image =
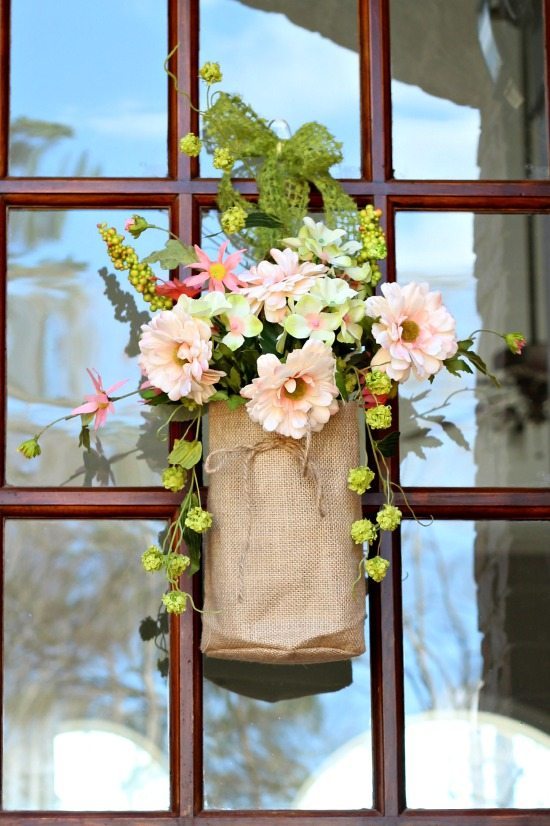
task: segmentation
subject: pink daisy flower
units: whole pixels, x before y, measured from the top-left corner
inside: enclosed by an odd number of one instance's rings
[[[82,414],[80,415],[95,414],[94,427],[95,431],[104,424],[108,414],[114,412],[114,405],[109,396],[125,383],[128,379],[117,382],[106,390],[103,389],[101,377],[95,368],[91,370],[87,368],[88,373],[96,390],[96,394],[85,394],[86,403],[72,410],[71,415]]]
[[[185,286],[203,286],[207,281],[209,291],[215,291],[224,292],[224,287],[231,292],[235,291],[242,285],[239,279],[233,272],[240,262],[242,255],[246,250],[239,250],[229,255],[223,260],[224,255],[229,242],[225,241],[219,246],[217,261],[212,261],[201,248],[195,244],[194,248],[198,258],[198,262],[185,265],[203,271],[198,274],[184,279]]]

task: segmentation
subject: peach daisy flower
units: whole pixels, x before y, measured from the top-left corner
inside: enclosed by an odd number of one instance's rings
[[[339,391],[335,383],[335,359],[330,348],[320,341],[308,340],[303,348],[290,352],[285,363],[281,363],[275,355],[269,354],[260,356],[257,361],[258,377],[241,390],[241,395],[251,400],[246,405],[247,412],[252,420],[260,424],[264,430],[299,439],[312,432],[319,432],[327,422],[338,410],[337,396]]]
[[[139,343],[141,353],[139,364],[144,373],[154,386],[166,393],[171,400],[177,401],[183,398],[190,398],[199,404],[204,404],[215,392],[213,385],[226,373],[210,369],[209,364],[212,354],[211,328],[208,323],[187,313],[179,302],[172,310],[164,311],[155,316],[150,323],[142,325],[142,333]]]
[[[223,260],[224,255],[229,242],[225,241],[219,246],[217,261],[212,261],[200,247],[195,244],[194,248],[199,261],[185,266],[202,270],[199,274],[184,278],[184,284],[191,287],[196,286],[202,286],[208,281],[208,290],[224,292],[224,286],[230,291],[235,291],[241,284],[239,277],[233,272],[240,262],[242,255],[246,250],[239,250],[229,255]]]
[[[298,254],[289,248],[282,250],[272,249],[271,254],[276,264],[263,260],[240,279],[246,285],[239,291],[250,300],[252,311],[256,313],[263,307],[266,320],[270,322],[281,323],[289,311],[287,304],[287,298],[305,295],[315,283],[316,279],[327,271],[327,266],[306,262],[300,263]]]
[[[388,283],[381,286],[383,296],[373,296],[366,299],[365,306],[367,315],[378,320],[372,325],[372,333],[380,348],[373,357],[371,366],[383,371],[391,378],[399,382],[406,380],[412,371],[418,379],[425,379],[441,370],[443,361],[455,354],[458,348],[455,329],[455,320],[443,304],[440,292],[430,292],[427,284],[413,282],[402,287],[396,283]]]

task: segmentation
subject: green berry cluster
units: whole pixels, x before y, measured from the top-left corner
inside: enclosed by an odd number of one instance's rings
[[[359,262],[364,263],[369,262],[371,269],[371,284],[375,285],[380,281],[381,273],[376,261],[383,259],[387,256],[387,247],[384,232],[380,225],[381,209],[375,209],[370,203],[363,209],[359,211],[359,233],[362,244],[362,248],[358,255]]]
[[[128,280],[135,289],[150,306],[152,312],[171,309],[173,305],[173,300],[165,296],[159,296],[156,292],[156,284],[157,280],[151,268],[148,264],[141,262],[134,248],[124,243],[125,238],[112,227],[108,227],[106,223],[100,223],[98,227],[99,232],[107,247],[107,251],[115,269],[121,271],[128,271]]]

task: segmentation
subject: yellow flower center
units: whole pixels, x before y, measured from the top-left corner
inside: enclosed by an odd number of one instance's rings
[[[209,267],[210,276],[216,280],[221,281],[226,275],[226,268],[223,263],[214,263]]]
[[[295,400],[299,400],[305,395],[307,388],[307,383],[301,378],[290,378],[285,383],[283,387],[283,392],[286,397]]]
[[[401,323],[402,331],[401,337],[403,341],[408,342],[414,342],[417,338],[420,332],[419,325],[414,321],[410,319],[406,319]]]

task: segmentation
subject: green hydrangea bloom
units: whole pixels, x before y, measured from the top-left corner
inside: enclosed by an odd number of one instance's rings
[[[384,578],[390,565],[389,561],[379,556],[365,561],[365,571],[370,578],[377,582],[381,582]]]
[[[200,76],[207,84],[212,84],[221,82],[223,78],[219,63],[215,62],[205,62],[198,72]]]
[[[141,560],[143,568],[148,572],[152,572],[160,570],[163,566],[164,562],[164,556],[161,550],[158,546],[152,545],[142,554]]]
[[[202,146],[202,142],[197,135],[191,132],[187,134],[187,135],[180,139],[179,147],[181,152],[186,154],[191,157],[197,157],[200,153]]]
[[[391,408],[389,405],[379,405],[369,409],[365,413],[366,421],[370,428],[375,429],[385,429],[390,426],[392,421]]]
[[[367,466],[361,466],[350,470],[348,474],[348,488],[361,496],[370,486],[376,474]]]
[[[245,210],[240,206],[237,205],[229,208],[221,214],[220,223],[224,232],[229,235],[237,233],[245,227],[247,214]]]
[[[41,454],[41,449],[39,444],[36,438],[32,438],[23,442],[18,446],[17,450],[23,454],[26,458],[31,459],[37,457]]]
[[[175,492],[182,490],[185,484],[186,476],[186,470],[180,466],[170,466],[163,471],[162,478],[162,483],[165,489]]]
[[[174,553],[170,553],[166,563],[166,571],[168,579],[176,579],[190,566],[190,558],[185,555]]]
[[[176,590],[165,593],[162,598],[162,601],[165,606],[168,613],[181,614],[185,612],[187,600],[187,594]]]
[[[213,163],[214,168],[224,171],[229,171],[232,169],[234,162],[234,158],[226,147],[221,147],[214,150]]]
[[[391,380],[387,374],[379,370],[374,370],[365,375],[365,383],[367,387],[373,395],[386,395],[390,393],[391,389]]]
[[[212,514],[200,507],[195,507],[190,509],[185,520],[185,526],[198,533],[202,533],[208,530],[212,524]]]
[[[362,519],[354,522],[351,527],[350,533],[354,543],[361,544],[365,542],[371,543],[375,540],[377,533],[377,528],[370,520]]]
[[[397,507],[387,504],[385,504],[378,513],[376,517],[376,520],[381,529],[387,531],[392,531],[400,525],[402,513]]]

